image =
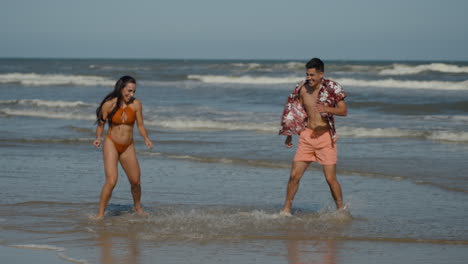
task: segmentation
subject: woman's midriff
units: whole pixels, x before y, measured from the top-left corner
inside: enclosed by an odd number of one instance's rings
[[[107,135],[111,137],[114,141],[120,144],[127,144],[133,140],[133,125],[127,125],[124,124],[120,125],[112,125],[112,127],[108,130]]]

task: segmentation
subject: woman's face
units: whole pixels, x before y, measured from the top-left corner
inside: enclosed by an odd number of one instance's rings
[[[123,99],[125,103],[131,102],[129,101],[134,97],[136,90],[136,84],[132,83],[127,83],[125,87],[121,90],[122,96]]]

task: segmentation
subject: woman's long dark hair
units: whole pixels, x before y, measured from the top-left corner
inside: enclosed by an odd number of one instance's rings
[[[117,101],[114,108],[108,116],[106,117],[110,127],[113,115],[115,114],[120,107],[122,100],[122,89],[129,83],[131,83],[136,84],[136,80],[133,77],[129,76],[122,76],[116,83],[113,91],[106,96],[100,104],[100,106],[96,109],[96,113],[97,119],[96,123],[105,122],[103,118],[102,109],[103,104],[108,101],[114,99],[112,98],[117,98]]]

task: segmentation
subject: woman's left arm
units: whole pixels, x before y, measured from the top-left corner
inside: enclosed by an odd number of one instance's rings
[[[152,149],[153,148],[153,144],[149,137],[148,137],[146,129],[144,125],[144,121],[142,111],[142,104],[139,100],[135,99],[136,113],[136,117],[137,127],[140,134],[144,139],[146,145],[148,149]]]

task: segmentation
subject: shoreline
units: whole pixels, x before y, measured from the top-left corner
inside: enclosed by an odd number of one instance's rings
[[[43,248],[36,248],[28,247],[14,246],[0,245],[0,259],[2,263],[7,264],[36,263],[35,264],[56,264],[83,263],[89,263],[84,261],[78,261],[74,260],[63,254],[63,256],[59,255],[59,253],[64,253],[61,251],[55,250],[50,247],[49,249]]]

